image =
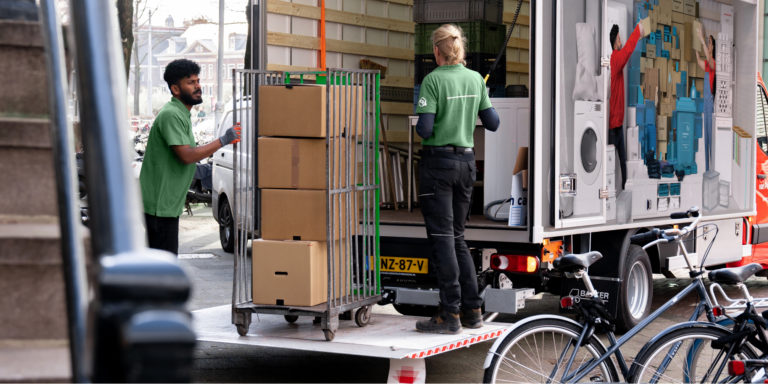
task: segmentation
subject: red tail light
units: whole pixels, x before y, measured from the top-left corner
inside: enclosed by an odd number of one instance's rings
[[[560,303],[561,308],[566,309],[568,309],[572,307],[574,303],[574,298],[571,296],[568,296],[561,298]]]
[[[721,307],[717,306],[712,308],[713,314],[715,317],[719,317],[724,315],[725,313],[724,309]]]
[[[497,270],[503,270],[512,272],[527,273],[534,273],[538,271],[539,265],[539,260],[537,257],[528,255],[509,255],[493,254],[491,257],[491,268]]]
[[[734,361],[729,361],[728,366],[728,371],[730,376],[739,376],[744,374],[745,372],[745,365],[744,361],[736,360],[732,360]]]

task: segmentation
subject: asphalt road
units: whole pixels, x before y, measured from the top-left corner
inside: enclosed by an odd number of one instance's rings
[[[197,349],[193,375],[194,381],[201,382],[387,382],[389,360],[382,359],[234,345],[222,343],[200,342]],[[231,304],[233,265],[233,255],[222,251],[218,237],[218,226],[212,217],[210,208],[200,206],[193,210],[193,216],[183,214],[180,221],[180,261],[193,280],[193,293],[187,307],[191,310]],[[426,360],[427,382],[479,382],[482,378],[482,365],[491,343],[487,342],[475,346],[431,357]],[[676,305],[631,340],[622,350],[630,360],[645,342],[668,326],[687,320],[696,301],[695,294]],[[494,321],[513,322],[526,316],[545,313],[558,313],[559,297],[544,294],[527,301],[524,309],[515,316],[500,316]],[[692,281],[686,278],[670,279],[655,274],[653,308],[661,305]],[[756,277],[749,280],[747,284],[753,297],[768,297],[768,279]],[[394,313],[391,306],[375,307],[375,313]]]

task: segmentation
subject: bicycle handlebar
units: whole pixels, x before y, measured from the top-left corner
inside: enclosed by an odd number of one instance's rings
[[[649,231],[634,235],[630,239],[630,243],[642,246],[644,249],[659,243],[666,243],[675,240],[688,234],[696,228],[701,217],[698,207],[693,207],[685,212],[677,212],[670,215],[671,219],[695,218],[689,225],[682,228],[671,228],[663,230],[656,228],[654,228]]]

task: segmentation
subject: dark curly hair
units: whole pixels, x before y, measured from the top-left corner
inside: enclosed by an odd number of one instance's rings
[[[611,47],[612,50],[615,44],[616,38],[619,32],[619,28],[617,24],[613,24],[612,28],[611,28],[609,36]]]
[[[182,79],[194,75],[198,75],[200,72],[200,66],[193,61],[185,59],[178,59],[171,62],[166,66],[163,77],[167,83],[170,91],[171,86],[178,83]]]

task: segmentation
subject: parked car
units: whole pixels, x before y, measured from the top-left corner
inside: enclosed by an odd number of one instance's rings
[[[234,146],[228,144],[213,154],[212,184],[213,188],[212,193],[212,211],[214,219],[218,222],[219,228],[220,242],[223,250],[227,252],[234,252],[235,238],[234,239],[235,227],[235,218],[233,213],[234,189]],[[220,137],[226,130],[234,125],[233,112],[233,105],[228,103],[225,108],[222,119],[217,126],[214,137]],[[245,140],[246,131],[243,131],[243,143]],[[250,107],[249,101],[245,107]]]

